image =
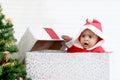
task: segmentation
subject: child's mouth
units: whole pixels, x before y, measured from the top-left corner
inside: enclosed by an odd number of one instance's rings
[[[83,44],[87,46],[88,44],[89,43],[85,43]]]
[[[84,48],[87,49],[89,45],[88,43],[84,43]]]

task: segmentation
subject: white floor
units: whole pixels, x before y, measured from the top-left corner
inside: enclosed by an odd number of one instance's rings
[[[79,30],[79,26],[80,27],[85,23],[85,19],[89,17],[93,17],[96,18],[102,22],[104,34],[106,35],[106,43],[102,46],[108,51],[112,51],[112,53],[110,53],[110,80],[120,80],[120,75],[119,77],[120,72],[119,67],[120,69],[120,48],[120,36],[119,38],[120,30],[120,21],[119,23],[120,15],[120,4],[119,0],[111,0],[107,1],[103,0],[98,1],[96,0],[58,0],[60,1],[54,0],[11,0],[1,0],[0,3],[2,5],[3,11],[7,18],[11,18],[14,24],[15,32],[15,36],[19,43],[19,41],[27,28],[28,27],[50,27],[54,28],[59,35],[65,34],[69,34],[71,36],[75,37],[75,36]]]

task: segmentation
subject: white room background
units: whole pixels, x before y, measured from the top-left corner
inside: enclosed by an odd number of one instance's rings
[[[102,46],[108,51],[112,51],[112,53],[110,53],[110,80],[120,80],[120,75],[119,77],[120,72],[119,68],[120,68],[120,44],[120,35],[119,37],[120,31],[120,8],[120,4],[119,0],[0,0],[0,3],[3,9],[3,13],[5,14],[7,18],[11,18],[13,22],[15,30],[15,36],[19,42],[24,33],[28,26],[29,27],[51,27],[55,28],[58,33],[60,33],[60,35],[64,34],[68,34],[71,36],[75,36],[79,30],[79,26],[80,27],[85,23],[85,19],[88,18],[95,18],[101,21],[103,27],[103,31],[106,37],[106,41],[104,45]]]

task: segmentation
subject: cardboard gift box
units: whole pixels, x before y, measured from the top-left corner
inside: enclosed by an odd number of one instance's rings
[[[47,28],[35,27],[37,28],[32,27],[28,27],[21,39],[19,43],[18,44],[19,51],[18,54],[18,58],[22,61],[23,61],[25,57],[25,53],[28,52],[33,51],[48,50],[56,50],[65,51],[65,48],[64,41],[61,39],[60,38],[55,31],[51,28]]]
[[[75,54],[67,53],[49,53],[42,53],[38,51],[34,51],[32,52],[26,52],[26,56],[25,60],[27,73],[27,77],[31,77],[32,80],[109,80],[109,54],[107,53],[100,54],[98,53],[73,53]]]

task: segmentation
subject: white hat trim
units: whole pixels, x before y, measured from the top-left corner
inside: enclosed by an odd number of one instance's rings
[[[79,36],[85,29],[89,29],[101,38],[104,39],[105,38],[103,34],[104,33],[99,30],[99,29],[92,25],[86,25],[81,28],[80,32],[77,37],[79,37]]]

